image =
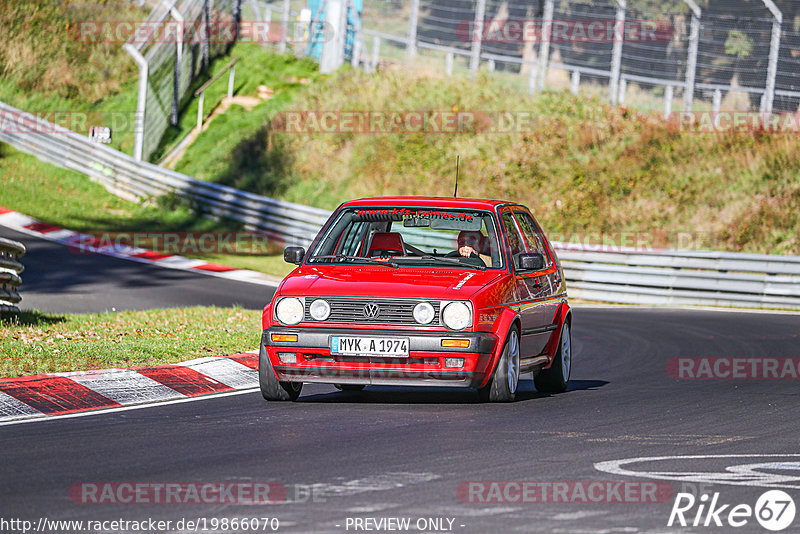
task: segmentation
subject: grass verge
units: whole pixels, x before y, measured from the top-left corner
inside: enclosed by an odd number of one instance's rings
[[[239,132],[254,132],[224,154],[206,155],[208,144],[198,143],[188,148],[179,166],[213,182],[226,183],[264,195],[330,209],[347,199],[383,195],[452,195],[456,154],[461,156],[459,193],[466,197],[488,197],[518,201],[531,207],[554,239],[586,241],[588,236],[646,236],[649,246],[800,255],[800,142],[796,136],[761,132],[730,134],[682,133],[656,115],[643,114],[631,108],[609,106],[596,97],[574,96],[566,92],[548,91],[531,97],[513,90],[483,73],[476,82],[463,76],[446,77],[434,71],[394,68],[373,76],[349,68],[310,86],[292,102],[292,110],[419,111],[513,112],[528,122],[506,123],[503,131],[481,130],[452,133],[364,133],[343,131],[302,133],[286,133],[264,126],[262,121],[247,127],[248,114],[235,115]],[[207,140],[231,145],[224,132],[213,127],[203,134]]]
[[[92,314],[78,314],[58,315],[35,312],[23,312],[18,315],[0,316],[0,378],[35,374],[119,367],[130,367],[168,364],[205,356],[223,356],[258,348],[260,311],[237,308],[192,307],[188,308]]]

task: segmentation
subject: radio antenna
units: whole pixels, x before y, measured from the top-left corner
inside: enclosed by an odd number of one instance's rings
[[[456,172],[455,181],[454,198],[457,197],[458,182],[459,168],[459,163],[460,155],[457,155],[457,161]]]

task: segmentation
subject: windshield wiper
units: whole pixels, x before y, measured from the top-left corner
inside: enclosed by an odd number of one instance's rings
[[[429,260],[456,265],[460,267],[465,267],[477,269],[483,271],[487,270],[485,266],[464,262],[455,259],[440,257],[429,255],[425,255],[421,256],[405,256],[401,258],[420,259]]]
[[[383,260],[379,260],[375,258],[356,256],[340,254],[334,255],[328,255],[314,256],[309,260],[322,259],[343,259],[361,261],[365,261],[387,266],[392,267],[396,269],[399,268],[398,264],[390,261]]]

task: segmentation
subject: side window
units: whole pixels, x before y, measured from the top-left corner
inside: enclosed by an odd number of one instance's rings
[[[551,263],[544,237],[531,215],[523,211],[515,211],[514,214],[525,237],[531,252],[538,252],[544,255],[547,267],[549,267]]]
[[[512,255],[516,257],[517,254],[526,252],[524,243],[515,223],[513,215],[509,210],[502,213],[502,217],[506,231]]]

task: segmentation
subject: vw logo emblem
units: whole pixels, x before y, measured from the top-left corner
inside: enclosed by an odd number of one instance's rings
[[[363,309],[363,313],[366,318],[377,318],[380,312],[380,309],[378,305],[374,303],[367,303]]]

